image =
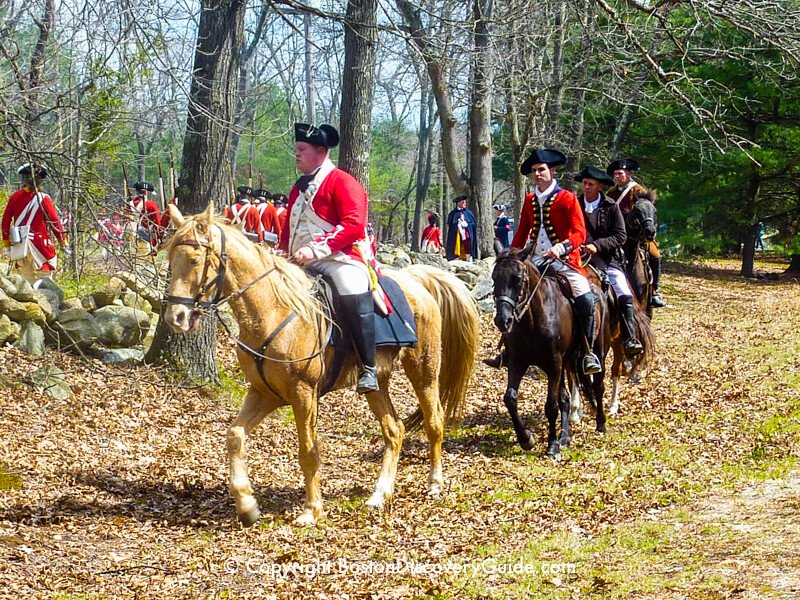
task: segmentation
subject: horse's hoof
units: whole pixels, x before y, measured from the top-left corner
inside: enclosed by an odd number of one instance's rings
[[[317,520],[313,513],[313,511],[309,509],[305,509],[294,521],[294,524],[298,526],[306,527],[315,525]]]
[[[375,492],[365,503],[366,506],[371,509],[380,510],[384,508],[385,504],[385,498],[383,494],[379,492]]]
[[[606,425],[604,424],[598,424],[596,428],[596,432],[599,433],[606,433]]]
[[[570,439],[566,438],[561,438],[558,443],[559,448],[563,449],[564,448],[568,448],[570,444]]]
[[[429,486],[427,493],[428,496],[433,499],[439,499],[441,495],[441,488],[440,484],[436,483]]]
[[[238,515],[239,520],[246,529],[252,526],[259,520],[260,516],[260,511],[257,506],[245,512]]]
[[[525,440],[518,440],[521,448],[526,451],[532,450],[534,446],[534,440],[532,434],[528,431],[526,431],[527,436]]]
[[[545,456],[554,460],[558,460],[561,458],[560,447],[557,442],[553,442],[548,448]]]
[[[617,416],[619,411],[619,403],[617,402],[618,403],[613,403],[609,408],[606,414],[609,416]]]

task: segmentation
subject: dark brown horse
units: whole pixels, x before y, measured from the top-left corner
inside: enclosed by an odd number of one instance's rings
[[[648,259],[649,254],[648,249],[650,243],[654,240],[657,230],[657,210],[655,206],[655,191],[651,190],[633,198],[633,205],[625,217],[627,240],[623,247],[626,263],[626,273],[630,282],[634,296],[646,311],[648,317],[652,319],[652,309],[650,301],[653,294],[652,277]]]
[[[585,337],[573,316],[572,306],[561,290],[555,277],[544,275],[528,260],[531,249],[519,250],[512,248],[501,253],[498,257],[492,274],[496,309],[495,324],[504,336],[508,361],[508,379],[504,402],[509,412],[518,442],[523,449],[530,450],[534,444],[532,434],[519,416],[517,404],[519,384],[530,365],[538,366],[547,376],[548,388],[545,412],[548,419],[548,441],[547,456],[556,458],[570,442],[570,401],[566,382],[567,376],[578,381],[583,391],[597,408],[596,419],[597,432],[604,432],[606,418],[603,408],[604,370],[591,376],[583,375],[578,363],[586,344]],[[599,331],[595,337],[594,351],[603,365],[609,346],[610,337],[608,308],[603,293],[593,284],[591,288],[599,300],[596,306],[595,323]],[[561,436],[557,438],[556,420],[561,415]]]

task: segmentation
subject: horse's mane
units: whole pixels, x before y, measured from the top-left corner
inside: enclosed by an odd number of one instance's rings
[[[275,303],[286,310],[295,311],[300,318],[308,322],[313,322],[322,310],[318,301],[309,294],[311,281],[303,270],[279,255],[269,252],[261,246],[252,243],[242,232],[239,228],[226,224],[224,218],[216,215],[213,220],[213,225],[219,226],[225,233],[228,242],[233,240],[246,251],[252,251],[258,258],[265,271],[274,267],[279,278],[269,275],[266,280],[271,287]],[[180,226],[163,246],[169,252],[178,240],[182,240],[193,235],[196,224],[200,222],[194,218],[188,218],[186,222]],[[243,281],[239,285],[245,285],[250,282]]]
[[[656,203],[658,195],[656,190],[651,188],[651,189],[642,190],[638,190],[634,195],[634,200],[645,200],[649,201],[654,204]]]

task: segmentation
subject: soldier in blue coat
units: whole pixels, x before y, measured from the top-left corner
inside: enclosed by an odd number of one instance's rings
[[[510,221],[505,212],[506,206],[502,204],[494,204],[493,208],[495,212],[495,220],[494,224],[495,234],[495,241],[494,243],[495,253],[498,254],[504,249],[510,246],[510,237],[511,226]]]

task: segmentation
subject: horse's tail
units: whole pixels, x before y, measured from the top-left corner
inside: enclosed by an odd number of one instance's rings
[[[655,339],[652,331],[651,320],[644,306],[643,306],[634,295],[633,299],[634,315],[634,321],[637,340],[643,345],[643,352],[639,354],[634,362],[634,371],[644,369],[654,356],[655,348]]]
[[[477,348],[479,333],[479,316],[475,302],[464,283],[452,274],[427,265],[414,265],[403,270],[424,286],[436,299],[442,319],[441,336],[441,365],[439,375],[439,398],[445,414],[445,425],[448,426],[460,417],[466,402],[466,394]],[[420,408],[405,419],[404,424],[407,431],[412,432],[420,428],[424,419]]]

